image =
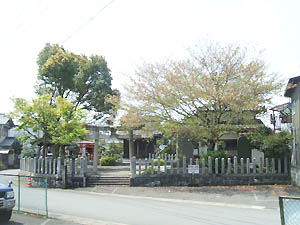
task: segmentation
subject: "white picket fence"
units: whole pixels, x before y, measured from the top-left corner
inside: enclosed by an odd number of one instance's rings
[[[131,162],[131,177],[144,176],[159,176],[165,174],[179,174],[198,173],[204,175],[239,175],[237,174],[247,175],[251,176],[261,174],[288,174],[289,164],[287,158],[283,159],[284,160],[274,158],[270,159],[266,158],[253,159],[247,158],[246,159],[242,158],[238,159],[237,157],[229,158],[214,159],[214,163],[211,157],[208,157],[207,163],[204,158],[201,161],[190,158],[188,161],[185,157],[181,159],[176,158],[176,156],[172,155],[166,155],[160,159],[159,155],[156,159],[153,155],[149,155],[149,158],[141,159],[136,159],[136,157],[132,157]]]
[[[71,175],[78,176],[85,176],[87,172],[87,161],[86,157],[79,158],[66,160],[65,158],[63,161],[61,157],[55,158],[47,158],[49,157],[44,158],[42,157],[38,158],[34,157],[34,158],[25,157],[20,159],[20,170],[26,171],[34,174],[41,175],[39,174],[50,175],[54,175],[60,177],[62,176],[64,168],[67,168],[67,173]]]

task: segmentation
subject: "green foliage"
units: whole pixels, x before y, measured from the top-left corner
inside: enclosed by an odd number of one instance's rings
[[[292,145],[292,140],[293,138],[291,133],[286,131],[283,131],[279,133],[275,133],[267,131],[267,132],[262,131],[258,131],[252,135],[248,137],[252,146],[252,148],[256,148],[264,153],[265,157],[272,158],[280,158],[289,157],[291,153]]]
[[[19,139],[27,144],[35,146],[41,145],[45,148],[51,144],[63,145],[67,145],[79,140],[84,139],[87,134],[86,130],[83,126],[83,119],[85,116],[80,109],[74,110],[73,104],[61,97],[57,97],[55,101],[48,95],[40,95],[37,99],[33,99],[31,103],[23,99],[19,98],[14,99],[15,109],[11,115],[18,120],[19,125],[18,129],[24,131]]]
[[[73,103],[76,110],[79,107],[96,112],[96,118],[102,117],[106,113],[113,108],[113,104],[108,101],[107,102],[108,96],[119,94],[111,89],[111,84],[112,78],[108,67],[104,57],[96,55],[89,57],[75,54],[67,51],[62,47],[55,45],[46,44],[44,48],[39,54],[37,62],[39,67],[38,84],[36,87],[36,91],[40,94],[45,93],[55,97],[60,96],[69,100]]]
[[[103,166],[114,166],[116,165],[116,161],[115,158],[111,157],[104,157],[100,159],[100,165]]]
[[[108,148],[103,148],[102,151],[102,156],[105,157],[112,157],[116,159],[116,160],[120,158],[121,158],[121,157],[123,153],[123,144],[121,143],[110,143],[108,146]]]
[[[158,159],[155,159],[153,160],[154,166],[158,166]],[[165,161],[162,159],[160,159],[160,166],[164,166]]]
[[[264,140],[267,136],[273,135],[273,133],[272,129],[264,126],[265,127],[260,127],[254,130],[252,134],[248,136],[247,137],[251,144],[252,148],[260,150],[263,144]]]
[[[51,97],[47,95],[41,95],[37,99],[33,99],[31,103],[21,98],[17,98],[13,99],[14,103],[14,111],[11,115],[18,120],[19,125],[18,129],[25,131],[21,135],[20,140],[27,144],[28,143],[35,146],[39,145],[41,142],[44,145],[48,145],[50,136],[49,129],[49,125],[50,121],[55,121],[56,117],[55,109],[51,103]]]
[[[83,140],[87,134],[87,130],[83,126],[84,124],[82,120],[84,119],[85,115],[80,109],[74,110],[74,105],[63,98],[59,96],[56,100],[56,117],[57,119],[49,123],[50,131],[51,136],[52,134],[52,143],[62,145],[67,145],[72,143],[78,140]]]

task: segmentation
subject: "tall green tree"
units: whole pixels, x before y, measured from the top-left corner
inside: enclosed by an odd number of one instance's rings
[[[14,99],[15,109],[12,116],[18,120],[19,125],[18,129],[24,131],[21,139],[25,145],[28,144],[35,146],[43,147],[43,155],[44,157],[48,146],[56,145],[62,147],[66,145],[85,138],[87,134],[87,132],[83,126],[84,122],[83,120],[85,116],[80,109],[74,110],[74,105],[66,100],[65,98],[57,97],[54,102],[51,96],[47,95],[40,95],[37,99],[33,99],[31,103],[21,98]],[[40,156],[40,148],[38,154]]]
[[[41,94],[46,93],[52,96],[54,99],[58,96],[65,98],[72,102],[75,110],[79,107],[95,112],[95,117],[100,118],[111,109],[114,107],[110,102],[106,101],[108,95],[115,95],[119,92],[112,90],[111,85],[112,77],[106,61],[103,56],[95,55],[88,57],[81,55],[77,55],[67,51],[62,47],[55,45],[46,44],[46,45],[39,55],[37,61],[39,67],[38,82],[36,89],[37,93]]]
[[[191,134],[198,140],[204,142],[211,150],[219,142],[222,135],[227,133],[236,132],[241,124],[248,124],[253,121],[256,115],[265,111],[265,105],[269,103],[272,95],[277,93],[282,86],[282,82],[278,81],[278,75],[268,72],[266,64],[260,56],[255,57],[244,48],[234,45],[222,45],[214,43],[209,43],[205,45],[201,45],[189,50],[189,57],[184,59],[170,59],[161,63],[146,63],[137,68],[135,75],[132,80],[131,84],[127,88],[127,100],[124,104],[129,112],[133,112],[139,114],[139,118],[150,118],[159,121],[163,125],[167,125],[175,131],[182,129]]]

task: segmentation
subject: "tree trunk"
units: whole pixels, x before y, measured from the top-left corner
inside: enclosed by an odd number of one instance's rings
[[[133,134],[133,130],[129,130],[129,159],[131,159],[134,155],[134,145]]]

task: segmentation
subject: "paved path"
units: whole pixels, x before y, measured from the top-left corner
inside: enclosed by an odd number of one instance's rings
[[[35,215],[24,213],[18,213],[14,212],[10,221],[5,223],[3,222],[2,221],[1,225],[59,225],[79,225],[81,224],[71,222],[69,221],[65,221],[51,218],[47,218]]]
[[[130,176],[130,167],[128,166],[104,166],[100,167],[99,165],[98,170],[98,172],[97,173],[102,176]]]

